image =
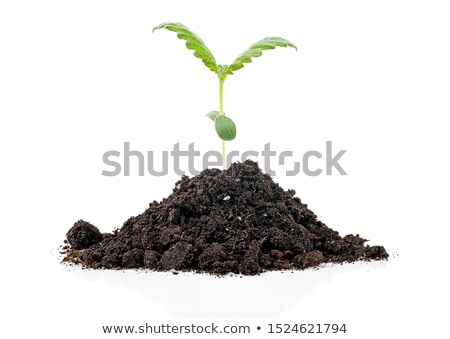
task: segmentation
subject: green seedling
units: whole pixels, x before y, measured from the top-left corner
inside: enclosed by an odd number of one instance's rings
[[[201,59],[208,68],[217,75],[219,82],[219,111],[212,111],[205,115],[213,120],[216,132],[222,141],[222,149],[223,169],[227,169],[225,142],[235,139],[236,135],[236,126],[232,119],[225,115],[223,108],[223,87],[227,76],[234,74],[234,72],[244,67],[244,63],[251,63],[252,59],[262,55],[263,50],[275,49],[277,47],[291,47],[297,49],[295,45],[286,39],[279,37],[267,37],[251,45],[246,51],[241,54],[229,65],[218,65],[214,57],[211,52],[197,35],[185,26],[179,23],[169,22],[165,22],[153,28],[153,31],[164,28],[170,31],[176,32],[179,39],[186,40],[186,47],[194,51],[194,56]]]

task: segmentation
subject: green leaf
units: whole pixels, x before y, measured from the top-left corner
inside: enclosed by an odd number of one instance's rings
[[[279,37],[269,37],[263,39],[252,45],[243,53],[238,56],[233,62],[233,63],[229,65],[227,70],[227,74],[233,74],[233,72],[240,69],[244,67],[244,63],[251,63],[253,58],[260,57],[264,50],[275,49],[277,47],[291,47],[297,49],[295,45],[289,41],[283,38]]]
[[[206,114],[206,116],[210,118],[212,121],[216,121],[215,120],[220,113],[217,111],[212,111]]]
[[[164,28],[170,31],[176,32],[179,39],[186,40],[186,47],[189,49],[194,50],[194,56],[201,59],[206,66],[213,72],[218,73],[218,67],[216,61],[214,57],[210,51],[199,37],[187,27],[180,23],[169,22],[165,22],[153,28],[152,33],[156,30]]]
[[[218,65],[218,70],[217,74],[218,74],[220,80],[223,81],[224,81],[229,73],[228,72],[229,66],[227,65]]]
[[[235,124],[230,118],[223,115],[219,115],[214,119],[215,127],[216,131],[220,138],[225,141],[230,141],[236,138],[236,126]]]

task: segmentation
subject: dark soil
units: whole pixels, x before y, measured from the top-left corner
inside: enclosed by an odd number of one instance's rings
[[[357,235],[347,235],[343,237],[320,221],[295,194],[294,190],[284,191],[269,175],[263,174],[255,162],[247,160],[243,163],[234,163],[228,170],[208,169],[193,178],[183,177],[177,182],[172,194],[160,202],[153,201],[142,214],[128,219],[121,228],[111,233],[101,234],[96,227],[80,219],[67,233],[68,246],[64,262],[81,263],[84,267],[98,269],[148,268],[154,270],[189,270],[223,274],[230,272],[251,275],[269,270],[302,269],[317,266],[323,263],[338,263],[362,260],[380,260],[389,258],[383,246],[365,246],[366,240]]]

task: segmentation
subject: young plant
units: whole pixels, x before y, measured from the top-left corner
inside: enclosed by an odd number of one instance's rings
[[[262,55],[263,50],[275,49],[277,47],[291,47],[297,49],[295,45],[286,39],[279,37],[267,37],[251,45],[246,51],[241,54],[229,65],[221,65],[217,64],[215,59],[211,52],[197,35],[188,28],[180,23],[169,22],[165,22],[153,28],[153,31],[164,28],[170,31],[176,32],[179,39],[186,40],[186,47],[194,51],[194,56],[201,59],[206,66],[213,72],[217,74],[219,82],[219,111],[211,111],[206,115],[213,120],[216,132],[222,141],[222,151],[223,169],[227,169],[225,142],[233,140],[236,136],[236,126],[232,119],[226,116],[223,110],[223,87],[227,76],[234,74],[234,72],[244,67],[244,63],[251,63],[252,59]]]

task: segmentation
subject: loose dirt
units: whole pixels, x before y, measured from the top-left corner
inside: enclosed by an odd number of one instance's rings
[[[272,270],[301,269],[318,266],[323,263],[340,263],[361,260],[381,260],[389,258],[384,246],[366,246],[366,240],[357,235],[340,236],[338,232],[326,226],[295,194],[294,190],[284,190],[268,175],[263,173],[255,162],[248,160],[243,163],[233,163],[228,170],[208,169],[197,176],[190,178],[184,176],[176,184],[172,194],[160,202],[153,201],[142,214],[128,219],[123,226],[112,233],[101,233],[98,228],[83,220],[78,221],[67,233],[67,243],[64,262],[78,263],[87,268],[107,269],[145,268],[162,271],[175,270],[206,272],[217,274],[235,273],[247,275],[253,275]]]

